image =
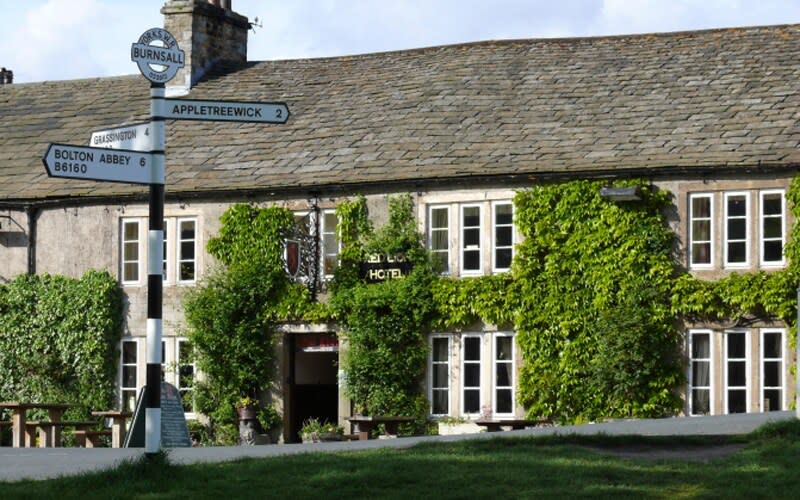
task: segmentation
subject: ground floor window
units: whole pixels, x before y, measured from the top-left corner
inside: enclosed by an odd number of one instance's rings
[[[737,328],[733,329],[690,329],[687,336],[687,356],[688,360],[686,401],[687,415],[727,414],[760,411],[779,411],[787,409],[787,368],[791,361],[787,359],[786,332],[784,328]]]
[[[516,373],[513,334],[508,332],[482,332],[478,333],[448,334],[438,333],[431,336],[428,372],[428,394],[432,415],[474,418],[487,414],[498,417],[512,417],[515,413],[515,391]]]

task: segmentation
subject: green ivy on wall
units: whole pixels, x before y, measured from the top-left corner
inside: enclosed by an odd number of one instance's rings
[[[122,317],[122,295],[115,278],[103,271],[88,271],[79,279],[50,275],[21,275],[9,283],[0,286],[0,400],[51,401],[75,403],[81,406],[70,413],[87,416],[90,410],[111,409],[113,405]]]

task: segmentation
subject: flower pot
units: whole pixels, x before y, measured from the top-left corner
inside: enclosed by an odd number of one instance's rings
[[[238,412],[240,420],[252,420],[256,419],[256,407],[252,406],[244,407],[237,408],[237,412]]]

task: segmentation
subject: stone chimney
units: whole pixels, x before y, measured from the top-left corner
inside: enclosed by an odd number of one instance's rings
[[[3,66],[0,70],[0,85],[9,84],[13,84],[13,71],[8,70]]]
[[[196,83],[215,65],[222,62],[241,64],[247,63],[247,37],[250,26],[248,18],[232,11],[231,0],[167,0],[160,12],[164,15],[164,28],[172,34],[178,42],[179,48],[185,52],[185,65],[167,85],[173,87],[177,86],[189,89]]]

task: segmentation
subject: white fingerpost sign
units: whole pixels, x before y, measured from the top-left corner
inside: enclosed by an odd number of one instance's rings
[[[124,149],[138,151],[148,151],[150,147],[151,122],[143,122],[145,123],[133,124],[110,129],[100,130],[92,132],[89,142],[89,146],[93,147],[115,149]]]
[[[92,180],[141,184],[164,184],[163,168],[159,169],[153,164],[152,155],[146,152],[107,149],[51,143],[42,159],[48,174],[52,177],[57,177]]]
[[[187,120],[218,121],[276,123],[285,123],[290,115],[286,103],[268,103],[229,101],[197,100],[180,99],[166,99],[165,118]]]

